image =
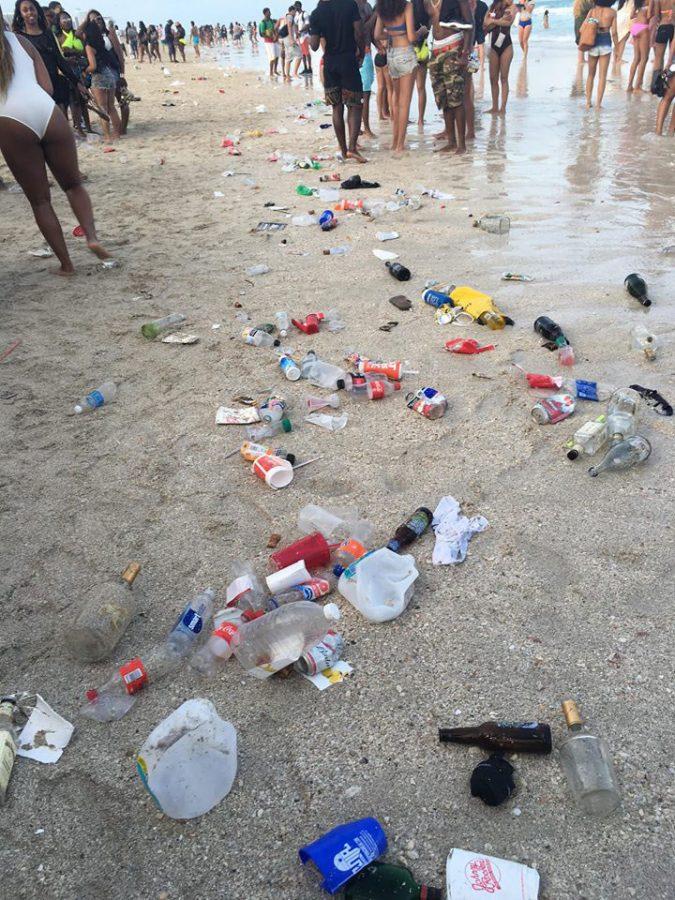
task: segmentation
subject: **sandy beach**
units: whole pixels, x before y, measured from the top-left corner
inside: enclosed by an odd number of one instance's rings
[[[345,199],[419,193],[420,185],[453,195],[377,218],[341,212],[336,231],[293,227],[285,214],[264,208],[272,201],[294,215],[324,208],[318,199],[297,196],[296,185],[318,186],[323,171],[352,175],[357,168],[326,159],[323,170],[285,173],[269,154],[334,154],[327,109],[305,105],[321,96],[319,84],[271,85],[260,71],[220,70],[215,63],[131,68],[132,129],[112,154],[93,143],[80,150],[101,238],[122,265],[106,272],[71,233],[75,222],[60,191],[53,194],[78,274],[70,279],[52,276],[55,261],[28,255],[43,244],[23,195],[2,192],[0,353],[17,338],[22,343],[0,363],[1,579],[0,688],[38,691],[77,727],[72,743],[54,767],[18,759],[0,821],[0,865],[5,897],[91,900],[200,898],[309,900],[322,895],[298,861],[297,849],[339,823],[373,814],[382,822],[391,844],[387,860],[408,862],[420,882],[442,886],[447,853],[456,846],[526,863],[541,873],[541,900],[666,900],[673,897],[673,421],[643,407],[639,431],[653,443],[651,459],[640,468],[591,480],[587,461],[568,462],[561,445],[603,406],[579,402],[574,417],[554,427],[538,427],[528,414],[535,400],[510,364],[553,375],[561,370],[531,328],[542,313],[560,323],[577,351],[574,375],[624,387],[637,381],[675,402],[673,257],[659,252],[675,240],[675,142],[654,136],[654,98],[624,96],[621,76],[613,75],[601,112],[583,110],[572,49],[533,44],[527,65],[515,54],[506,119],[482,115],[474,149],[464,158],[441,158],[430,149],[438,121],[430,93],[425,133],[410,127],[411,153],[395,162],[376,141],[358,174],[381,183],[375,192],[340,192]],[[338,595],[351,678],[321,693],[297,676],[258,683],[231,660],[223,675],[205,683],[189,670],[148,689],[122,721],[101,726],[78,715],[86,689],[105,682],[113,668],[161,640],[187,599],[209,584],[223,597],[233,559],[248,558],[265,572],[271,531],[294,541],[303,505],[354,506],[376,526],[377,546],[419,505],[432,507],[448,493],[490,522],[458,567],[433,567],[431,534],[412,546],[420,574],[409,610],[391,624],[371,625]],[[550,722],[557,744],[566,732],[559,702],[577,697],[591,730],[607,739],[618,771],[623,806],[608,820],[588,820],[574,805],[556,757],[516,757],[518,793],[498,810],[469,797],[468,779],[483,752],[438,744],[437,728],[491,720]],[[343,400],[349,424],[333,434],[301,421],[306,382],[284,382],[271,352],[242,344],[240,313],[256,324],[280,309],[302,316],[331,307],[341,310],[347,326],[340,334],[292,335],[292,346],[339,364],[346,347],[373,358],[406,359],[421,374],[405,378],[403,393],[431,384],[449,398],[447,417],[432,423],[408,409],[401,395],[374,404]],[[203,818],[181,824],[159,813],[135,772],[134,756],[153,727],[186,699],[204,696],[238,729],[239,770],[231,795]],[[298,426],[283,442],[300,459],[323,458],[298,472],[289,489],[272,493],[239,458],[223,458],[244,439],[243,429],[213,424],[217,406],[271,389],[285,393]],[[135,558],[144,567],[135,587],[141,611],[108,662],[86,666],[67,657],[62,638],[94,584],[112,578]],[[516,325],[503,331],[438,324],[420,296],[428,279],[473,286],[490,294]],[[143,340],[142,322],[180,311],[201,342],[184,347]],[[413,272],[412,281],[399,285],[372,254],[378,230],[397,230],[401,237],[388,245]],[[71,415],[74,402],[108,378],[120,385],[116,402],[84,417]],[[641,322],[660,337],[660,354],[651,364],[628,347],[629,328]],[[457,335],[495,343],[496,350],[472,357],[448,354],[442,344]],[[646,311],[624,292],[623,278],[636,270],[646,278],[654,305]],[[472,227],[476,217],[493,211],[511,216],[511,233],[497,237]],[[250,233],[262,219],[288,223],[280,235]],[[241,156],[228,156],[220,141],[239,129]],[[528,273],[534,282],[514,285],[499,280],[504,271]],[[414,302],[410,312],[398,312],[387,299],[402,292]],[[250,279],[244,270],[262,262],[271,273]],[[323,249],[348,246],[345,256],[323,256]]]

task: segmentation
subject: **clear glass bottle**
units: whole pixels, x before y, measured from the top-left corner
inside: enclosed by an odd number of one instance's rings
[[[596,419],[587,422],[578,429],[571,440],[566,443],[567,459],[575,460],[583,453],[590,456],[598,452],[606,443],[608,439],[608,431],[606,417],[602,415]]]
[[[91,662],[101,660],[110,654],[121,638],[136,612],[136,604],[132,590],[132,586],[141,569],[140,563],[132,563],[127,566],[118,579],[96,586],[89,591],[88,599],[73,625],[69,627],[65,635],[65,642],[72,655],[81,660]]]
[[[615,471],[627,469],[646,461],[651,453],[651,443],[641,435],[634,435],[626,439],[613,443],[606,455],[598,465],[588,469],[589,473],[593,478],[605,471]]]
[[[608,747],[604,740],[583,730],[583,721],[575,701],[567,700],[562,703],[562,709],[570,733],[560,746],[559,750],[561,765],[574,798],[586,814],[596,816],[607,816],[620,805],[620,796],[615,771]]]
[[[631,330],[629,340],[629,347],[634,350],[643,352],[646,359],[652,361],[656,358],[656,354],[658,347],[658,341],[656,336],[652,333],[643,325],[636,325]]]
[[[0,701],[0,807],[5,804],[7,790],[18,748],[18,732],[14,722],[16,706],[16,700],[12,697],[3,697]]]

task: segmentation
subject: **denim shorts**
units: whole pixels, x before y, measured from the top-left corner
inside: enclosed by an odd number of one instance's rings
[[[395,79],[414,73],[417,67],[417,57],[412,46],[404,47],[391,47],[387,49],[387,63],[391,77]]]
[[[101,70],[92,74],[91,87],[95,89],[106,90],[115,90],[117,84],[118,76],[112,68],[106,66]]]

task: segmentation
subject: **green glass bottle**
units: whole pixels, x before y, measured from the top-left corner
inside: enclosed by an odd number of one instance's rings
[[[387,863],[373,862],[358,873],[345,887],[345,900],[442,900],[442,889],[417,884],[410,870],[404,867]]]

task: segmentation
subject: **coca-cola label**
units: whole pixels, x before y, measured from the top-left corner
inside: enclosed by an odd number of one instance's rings
[[[239,627],[234,623],[230,621],[224,621],[213,631],[213,635],[225,640],[229,645],[239,631]]]
[[[385,387],[384,382],[380,381],[374,381],[370,383],[370,395],[372,400],[376,400],[381,399],[385,396]]]

